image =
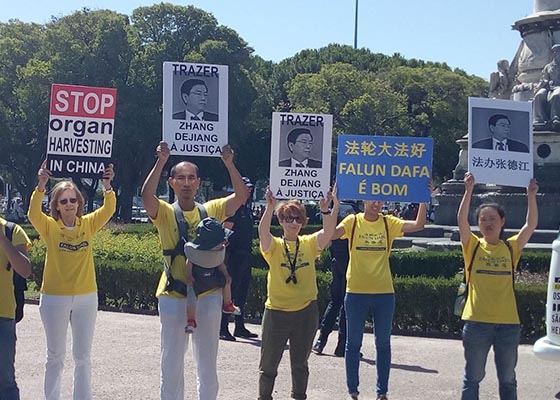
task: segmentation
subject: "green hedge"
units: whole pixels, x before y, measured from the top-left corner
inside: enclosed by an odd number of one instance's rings
[[[396,308],[394,320],[394,329],[400,331],[430,333],[439,332],[455,334],[460,331],[461,321],[452,314],[452,306],[459,280],[454,276],[462,266],[460,252],[393,252],[391,259],[396,297]],[[121,308],[156,309],[155,289],[162,270],[159,240],[155,233],[120,233],[113,228],[103,230],[95,237],[93,244],[100,303]],[[545,332],[544,322],[546,297],[546,284],[534,285],[517,284],[516,289],[523,336],[529,338],[541,337]],[[266,283],[267,269],[256,247],[253,252],[254,270],[246,310],[249,316],[255,318],[261,318],[266,297]],[[319,309],[323,311],[328,301],[330,273],[321,271],[328,268],[329,253],[325,250],[317,262],[318,267]],[[40,285],[45,254],[45,244],[37,239],[30,252],[35,281]],[[527,253],[522,262],[523,268],[529,270],[548,269],[548,261],[539,253]],[[539,264],[536,268],[532,263]]]

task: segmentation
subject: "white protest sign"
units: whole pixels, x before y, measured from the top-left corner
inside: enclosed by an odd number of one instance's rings
[[[228,143],[228,66],[174,62],[163,62],[163,127],[162,140],[168,144],[172,155],[211,156],[220,157],[222,147]]]
[[[319,200],[325,197],[330,188],[331,147],[332,139],[332,115],[316,114],[290,113],[273,113],[272,124],[270,179],[270,188],[275,198],[282,199]]]
[[[530,102],[477,98],[469,98],[469,112],[468,169],[474,176],[477,183],[504,185],[520,187],[526,187],[533,176],[533,143],[532,120],[532,107]]]

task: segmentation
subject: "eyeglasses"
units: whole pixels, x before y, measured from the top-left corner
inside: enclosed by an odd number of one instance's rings
[[[302,222],[302,220],[300,217],[286,216],[283,219],[284,222],[289,223],[295,222],[299,224],[303,223]]]
[[[65,199],[60,199],[59,202],[60,204],[65,205],[69,202],[72,204],[73,204],[77,203],[78,199],[76,198],[63,198]]]

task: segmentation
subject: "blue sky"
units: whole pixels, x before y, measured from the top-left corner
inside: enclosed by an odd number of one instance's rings
[[[405,57],[446,63],[453,68],[459,68],[488,80],[490,73],[496,70],[496,62],[500,59],[512,59],[521,41],[519,33],[510,29],[513,23],[532,13],[533,3],[529,0],[359,0],[358,47],[389,55],[399,53]],[[176,4],[185,5],[191,4],[213,14],[220,24],[228,26],[236,31],[262,58],[278,62],[304,49],[322,47],[332,43],[354,45],[354,30],[355,0],[285,0],[281,1],[261,0],[200,0],[196,1],[170,1]],[[154,1],[132,0],[81,0],[25,1],[0,0],[0,21],[5,22],[13,17],[28,22],[46,23],[53,16],[65,15],[85,7],[96,9],[107,8],[130,15],[133,9],[154,4]]]

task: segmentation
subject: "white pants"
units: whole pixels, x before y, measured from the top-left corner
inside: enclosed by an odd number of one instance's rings
[[[185,332],[186,312],[186,298],[181,299],[162,295],[159,299],[159,311],[161,327],[161,382],[160,387],[162,400],[184,400],[184,357],[186,350],[188,336]],[[222,295],[220,289],[212,294],[199,297],[197,302],[196,317],[197,326],[192,336],[193,342],[193,357],[196,365],[198,400],[216,400],[218,392],[217,359],[222,303]]]
[[[97,292],[74,296],[41,295],[39,309],[46,336],[47,346],[47,357],[44,384],[44,394],[46,400],[59,400],[61,392],[61,376],[63,371],[66,348],[66,341],[68,324],[70,323],[72,331],[72,351],[74,363],[73,388],[73,400],[92,400],[91,383],[91,350],[98,305]]]

